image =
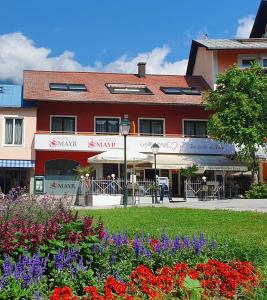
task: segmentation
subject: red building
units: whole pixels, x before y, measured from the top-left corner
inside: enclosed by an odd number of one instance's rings
[[[124,74],[81,72],[24,71],[24,100],[36,100],[37,110],[37,131],[35,135],[35,146],[36,153],[35,176],[45,176],[45,192],[51,192],[51,182],[58,180],[72,180],[74,167],[88,165],[88,158],[107,150],[123,148],[123,138],[119,133],[119,123],[126,115],[131,123],[131,133],[127,140],[128,149],[132,149],[143,153],[151,154],[151,145],[155,142],[159,144],[160,148],[157,158],[157,168],[160,176],[168,177],[174,195],[182,195],[182,183],[179,170],[190,165],[197,164],[203,172],[210,172],[213,180],[220,177],[227,171],[239,170],[244,169],[224,156],[234,154],[234,147],[211,140],[207,136],[207,120],[210,112],[204,110],[201,93],[210,87],[201,76],[151,75],[145,74],[145,63],[139,63],[137,74]],[[97,178],[113,174],[120,177],[120,166],[116,164],[100,164],[95,165]],[[153,163],[147,163],[136,167],[136,174],[138,178],[153,178]]]

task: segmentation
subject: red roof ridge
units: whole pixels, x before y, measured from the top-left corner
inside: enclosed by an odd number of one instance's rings
[[[138,74],[136,73],[126,73],[108,72],[90,71],[64,71],[46,70],[34,70],[26,69],[22,71],[25,72],[31,72],[50,73],[66,73],[77,74],[81,73],[84,74],[88,73],[91,74],[97,74],[106,75],[104,74],[111,75],[119,75],[128,76],[126,75],[133,76],[137,76],[138,78]],[[154,74],[146,73],[146,76],[150,76],[167,77],[182,77],[186,78],[191,77],[198,78],[203,76],[197,75],[195,75],[189,76],[185,74],[184,75],[178,74]]]

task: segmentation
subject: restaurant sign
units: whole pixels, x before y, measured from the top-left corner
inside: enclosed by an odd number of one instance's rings
[[[207,138],[188,138],[166,137],[153,137],[129,136],[127,139],[127,147],[132,150],[141,152],[150,153],[152,144],[156,142],[160,146],[159,153],[186,154],[198,154],[231,155],[235,154],[235,149],[233,145],[227,144]],[[43,134],[35,134],[35,150],[48,150],[55,151],[53,150],[72,151],[103,152],[112,149],[124,148],[123,136],[107,136],[99,135],[95,136],[83,135],[65,135]]]

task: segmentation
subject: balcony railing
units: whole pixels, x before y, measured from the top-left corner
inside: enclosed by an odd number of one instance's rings
[[[65,132],[59,131],[61,132],[49,131],[43,131],[39,130],[34,134],[40,134],[59,135],[85,135],[92,136],[90,135],[97,136],[121,136],[121,134],[120,133],[102,132],[76,132],[68,131],[70,132]],[[181,138],[211,138],[211,137],[207,135],[203,136],[197,135],[174,134],[153,134],[135,133],[129,133],[129,136],[138,137],[136,136],[149,137],[162,137]]]

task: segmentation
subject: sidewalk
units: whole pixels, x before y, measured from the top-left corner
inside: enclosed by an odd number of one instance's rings
[[[267,213],[267,199],[229,199],[219,200],[199,201],[196,199],[190,199],[187,201],[185,201],[181,198],[173,198],[173,202],[169,203],[166,198],[163,204],[141,204],[136,207],[149,207],[153,206],[157,207],[180,208],[210,209],[212,210],[217,209],[231,210],[238,211],[250,211],[263,212]],[[124,208],[121,204],[120,206],[102,206],[88,207],[74,206],[73,209],[105,209],[120,208]],[[131,208],[131,205],[127,206]]]

